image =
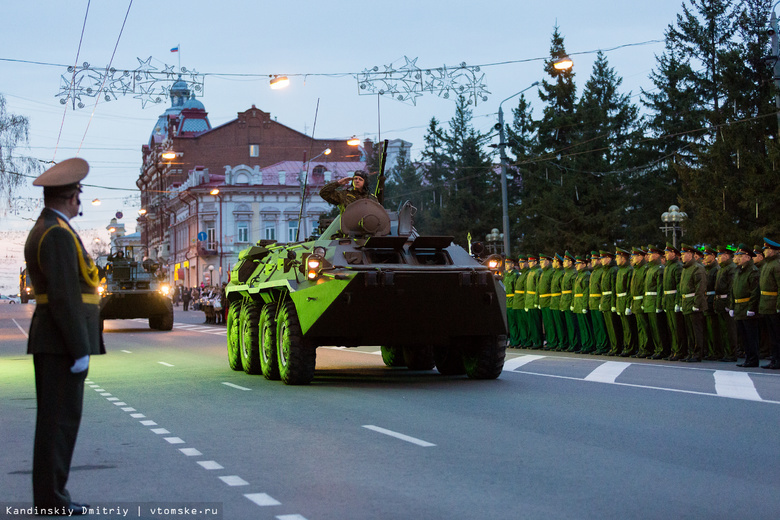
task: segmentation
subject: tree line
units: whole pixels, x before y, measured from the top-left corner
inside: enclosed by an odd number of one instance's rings
[[[544,106],[537,118],[523,93],[505,129],[507,137],[509,203],[512,253],[593,249],[664,243],[661,215],[673,203],[689,214],[684,226],[686,240],[702,245],[757,241],[764,236],[780,237],[777,203],[779,193],[778,121],[772,70],[765,57],[770,54],[770,38],[767,31],[772,0],[684,0],[679,15],[665,30],[665,43],[650,76],[653,88],[639,92],[635,103],[631,93],[621,92],[622,79],[610,65],[606,55],[600,51],[578,97],[574,70],[556,70],[552,63],[567,55],[563,34],[555,26],[538,93]],[[472,126],[472,113],[465,98],[459,98],[454,115],[445,129],[434,117],[428,126],[421,161],[417,165],[404,156],[390,173],[385,194],[388,207],[409,200],[419,209],[414,222],[422,233],[452,235],[462,245],[470,232],[479,241],[494,227],[500,227],[502,217],[499,172],[494,160],[498,152],[488,146],[495,133],[480,133]]]

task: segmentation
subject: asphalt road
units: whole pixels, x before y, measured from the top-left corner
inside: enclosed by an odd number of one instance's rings
[[[624,362],[609,358],[510,350],[503,375],[492,382],[384,367],[376,348],[318,348],[317,371],[311,386],[292,387],[228,369],[224,326],[202,325],[203,313],[177,311],[173,332],[151,331],[143,320],[106,321],[107,355],[92,358],[83,419],[69,484],[73,498],[101,509],[92,518],[132,518],[198,518],[308,520],[385,519],[529,519],[638,518],[777,519],[780,472],[780,373],[740,368],[724,363],[702,363],[694,367],[659,361]],[[31,467],[35,412],[32,359],[23,353],[33,305],[0,306],[0,518],[29,518],[23,509],[31,507]]]

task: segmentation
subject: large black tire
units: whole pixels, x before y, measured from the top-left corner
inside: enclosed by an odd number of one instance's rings
[[[307,341],[303,337],[294,303],[288,300],[281,307],[276,319],[277,327],[276,331],[278,364],[280,377],[286,385],[304,385],[310,383],[314,376],[316,361],[316,346]]]
[[[460,347],[453,345],[434,347],[434,357],[436,368],[440,374],[447,376],[456,375],[464,375],[466,372],[463,362],[463,356]]]
[[[506,352],[506,336],[487,336],[474,339],[470,345],[463,346],[463,364],[469,378],[476,379],[495,379],[502,373]]]
[[[240,317],[242,306],[242,301],[235,301],[230,304],[227,320],[227,349],[229,366],[233,370],[237,371],[242,370],[242,364],[240,354],[240,336],[241,326]]]
[[[167,310],[166,314],[162,315],[160,318],[158,329],[165,331],[169,331],[173,329],[174,318],[173,305],[171,300],[167,300],[166,304]]]
[[[150,329],[159,330],[161,326],[161,319],[162,317],[158,315],[152,315],[154,316],[149,316],[148,321]]]
[[[263,306],[260,316],[259,329],[259,350],[261,367],[264,377],[269,380],[280,380],[277,352],[276,337],[276,302],[271,302]]]
[[[262,372],[259,350],[259,325],[261,309],[254,301],[249,300],[244,303],[241,310],[240,321],[241,328],[239,337],[241,362],[245,373],[250,374],[258,374]]]
[[[403,347],[403,356],[404,364],[411,370],[430,370],[434,368],[435,364],[433,349],[431,346],[415,346],[411,347]]]
[[[391,367],[401,367],[405,366],[403,349],[401,347],[393,346],[381,346],[380,348],[383,361],[386,366]]]

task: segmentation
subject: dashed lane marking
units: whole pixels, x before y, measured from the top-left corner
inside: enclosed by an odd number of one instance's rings
[[[227,382],[223,382],[222,384],[227,386],[233,388],[245,391],[249,391],[252,389],[250,388],[243,387],[232,383]]]
[[[504,364],[504,371],[513,371],[518,368],[536,360],[546,357],[541,355],[527,355],[523,356],[507,359]]]
[[[423,447],[432,447],[436,446],[435,444],[419,439],[400,433],[373,425],[363,425],[364,428],[380,433],[405,441]]]
[[[242,486],[249,485],[249,483],[240,477],[236,475],[232,475],[228,476],[221,476],[218,478],[229,486]]]
[[[224,467],[215,461],[211,460],[207,461],[197,461],[197,463],[205,469],[208,470],[219,470],[224,469]]]
[[[251,494],[245,494],[244,496],[251,501],[257,505],[262,507],[269,506],[274,506],[281,505],[281,503],[265,493],[253,493]]]
[[[630,366],[630,363],[612,361],[608,361],[597,367],[587,376],[584,379],[588,381],[593,381],[607,383],[614,383],[623,371]]]
[[[716,393],[721,396],[749,400],[762,401],[749,374],[745,372],[739,372],[716,370],[714,374]]]
[[[161,361],[158,361],[158,364],[160,364],[164,366],[170,367],[174,367],[174,365]]]

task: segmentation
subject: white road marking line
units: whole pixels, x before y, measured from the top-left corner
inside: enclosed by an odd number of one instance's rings
[[[364,428],[393,437],[424,447],[432,447],[437,445],[419,439],[396,432],[372,425],[363,425]]]
[[[194,456],[201,456],[202,454],[200,451],[194,448],[182,448],[178,450],[183,453],[185,455],[189,457]]]
[[[134,408],[132,407],[125,407],[120,409],[123,411],[128,412],[134,412],[138,411]]]
[[[167,429],[161,428],[152,428],[154,429],[150,429],[150,431],[156,434],[170,434],[170,433]]]
[[[130,417],[137,418],[145,418],[145,415],[140,413],[134,413],[130,415],[132,416]]]
[[[159,361],[158,360],[158,364],[160,364],[169,367],[174,367],[174,365],[165,362]]]
[[[278,520],[307,520],[306,518],[301,515],[297,514],[290,514],[286,515],[279,515],[275,517]]]
[[[520,367],[537,360],[547,357],[543,355],[524,355],[518,357],[506,360],[504,364],[504,371],[512,371]]]
[[[12,318],[12,320],[16,325],[24,336],[27,338],[29,337],[27,332],[22,328],[16,320]]]
[[[113,404],[117,406],[127,406],[127,403],[123,402],[114,402]]]
[[[119,398],[113,397],[109,397],[108,396],[107,401],[119,401]]]
[[[181,439],[182,438],[177,437],[168,437],[164,439],[171,444],[182,444],[186,442]]]
[[[233,388],[246,391],[250,391],[251,389],[227,382],[223,382],[222,384],[227,386]]]
[[[132,352],[128,350],[121,350],[121,352],[129,354],[133,353]]]
[[[617,377],[621,375],[623,371],[630,366],[630,363],[613,361],[608,361],[597,367],[589,374],[584,379],[588,381],[592,381],[608,383],[613,383],[616,381]]]
[[[112,395],[113,394],[105,392],[100,394],[102,396],[104,396],[108,397]]]
[[[716,393],[721,396],[749,400],[760,401],[762,400],[758,393],[752,380],[747,372],[743,372],[716,370],[714,374]]]
[[[249,483],[240,477],[236,475],[232,475],[230,476],[221,476],[218,478],[227,484],[227,485],[232,486],[240,486],[249,485]]]
[[[224,467],[215,461],[211,460],[213,461],[198,461],[196,462],[200,465],[205,469],[210,470],[217,470],[224,469]]]
[[[91,387],[97,392],[105,392],[105,389],[104,389],[97,387]]]
[[[272,506],[281,505],[281,503],[265,493],[253,493],[251,494],[245,494],[244,496],[254,503],[259,506]]]
[[[157,424],[155,421],[151,420],[144,420],[139,423],[145,426],[156,426]]]

